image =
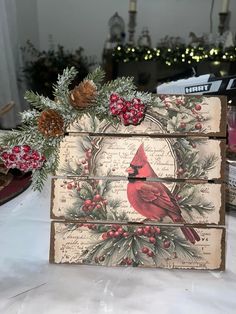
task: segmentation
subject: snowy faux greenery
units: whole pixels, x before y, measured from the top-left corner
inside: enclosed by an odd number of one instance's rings
[[[21,113],[22,124],[19,128],[5,134],[0,138],[1,158],[8,168],[17,168],[23,171],[32,170],[32,189],[41,191],[48,174],[54,174],[58,167],[59,159],[59,147],[69,126],[73,123],[78,126],[79,120],[85,113],[91,120],[91,124],[96,131],[98,125],[104,121],[114,124],[124,123],[124,125],[132,124],[136,125],[140,123],[149,109],[153,109],[163,127],[167,133],[205,132],[203,121],[207,121],[209,117],[201,114],[201,105],[204,105],[204,98],[200,96],[172,96],[164,95],[158,97],[150,93],[137,91],[133,82],[133,78],[123,77],[104,83],[105,72],[100,68],[91,73],[77,86],[71,91],[70,86],[77,74],[74,67],[64,69],[63,74],[58,76],[57,82],[53,87],[54,100],[30,91],[26,92],[25,98],[31,105],[31,109]],[[179,172],[180,178],[195,177],[204,178],[205,174],[215,163],[215,155],[209,155],[201,165],[196,166],[198,151],[191,151],[198,144],[190,141],[179,138],[175,148],[178,159],[183,163]],[[118,101],[125,103],[127,113],[119,113]],[[128,104],[132,105],[132,110],[128,109]]]
[[[54,101],[31,91],[26,92],[25,98],[31,105],[32,109],[25,111],[21,113],[22,123],[21,127],[5,134],[0,138],[0,142],[1,150],[8,150],[15,146],[29,146],[40,154],[45,156],[46,160],[40,169],[33,169],[32,174],[32,189],[41,191],[48,174],[54,174],[58,166],[60,142],[64,139],[64,134],[70,124],[77,120],[85,113],[97,118],[106,119],[118,124],[119,120],[112,116],[109,111],[109,100],[111,93],[116,93],[129,99],[136,97],[140,98],[142,102],[148,106],[157,104],[157,98],[148,93],[143,93],[136,91],[132,78],[119,78],[113,81],[103,84],[105,73],[101,68],[98,68],[87,76],[84,81],[88,80],[95,84],[97,92],[93,103],[85,108],[74,108],[71,104],[69,100],[70,91],[69,87],[77,73],[74,67],[68,69],[67,67],[58,78],[57,82],[53,87]],[[63,119],[63,134],[58,134],[55,136],[46,136],[39,130],[38,123],[42,113],[48,110],[57,114]]]

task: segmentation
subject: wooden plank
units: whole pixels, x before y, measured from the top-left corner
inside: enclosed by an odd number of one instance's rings
[[[82,135],[66,136],[60,147],[60,156],[59,167],[56,175],[69,176],[81,175],[90,176],[98,176],[105,177],[109,176],[116,177],[128,177],[127,169],[132,164],[136,169],[136,177],[142,178],[145,177],[156,178],[203,179],[208,180],[219,179],[223,177],[225,154],[225,141],[217,139],[197,138],[193,137],[183,138],[178,137],[174,138],[161,138],[142,136],[130,136],[126,137]]]
[[[202,227],[194,229],[200,240],[194,243],[194,244],[186,240],[180,227],[166,226],[146,226],[144,230],[138,225],[120,225],[90,224],[69,223],[61,222],[53,222],[51,231],[50,262],[58,264],[83,264],[109,266],[128,266],[149,267],[170,268],[193,269],[223,270],[225,264],[224,260],[225,252],[225,230],[222,228],[204,228]],[[140,233],[141,228],[143,233]]]
[[[224,196],[225,188],[224,184],[187,182],[148,182],[142,181],[130,182],[126,180],[121,180],[101,179],[99,180],[76,177],[77,178],[58,178],[52,180],[51,207],[51,219],[62,219],[72,221],[83,221],[120,222],[124,223],[133,222],[139,223],[143,222],[147,223],[148,219],[153,222],[159,222],[172,224],[180,223],[180,220],[175,221],[171,215],[173,208],[179,213],[179,218],[182,218],[188,224],[224,224],[225,198]],[[150,218],[146,212],[141,209],[141,212],[134,208],[131,197],[137,193],[136,197],[139,198],[143,186],[144,191],[147,187],[154,191],[160,191],[166,188],[166,196],[173,198],[169,202],[169,208],[165,207],[165,215],[160,217],[161,213],[157,205],[159,200],[164,198],[160,195],[157,195],[156,199],[152,200],[149,194],[150,200],[144,198],[140,200],[140,208],[151,206],[149,210],[154,210],[155,217]]]
[[[115,119],[109,121],[93,118],[89,115],[85,115],[69,127],[68,132],[74,132],[120,134],[149,134],[158,135],[162,134],[181,135],[185,135],[192,134],[202,136],[211,136],[226,137],[226,112],[227,104],[226,97],[210,96],[204,96],[168,95],[163,95],[161,96],[157,96],[158,104],[147,111],[145,118],[139,126],[125,126],[120,123],[115,123]]]

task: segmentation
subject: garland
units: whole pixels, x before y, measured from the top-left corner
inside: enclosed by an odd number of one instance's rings
[[[159,61],[169,66],[180,64],[194,64],[198,62],[206,61],[217,62],[236,62],[236,47],[231,47],[226,49],[220,48],[214,48],[202,47],[200,46],[196,48],[189,46],[185,46],[185,45],[173,48],[161,47],[160,48],[136,47],[127,45],[125,46],[117,46],[112,52],[113,61],[118,62],[145,61]]]

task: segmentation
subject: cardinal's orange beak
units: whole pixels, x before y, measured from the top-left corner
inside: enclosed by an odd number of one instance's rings
[[[126,172],[128,172],[128,174],[133,174],[134,173],[134,169],[131,167],[130,167],[126,169]]]

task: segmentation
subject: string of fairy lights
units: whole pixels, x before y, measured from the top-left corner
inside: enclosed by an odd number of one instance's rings
[[[164,63],[169,66],[182,63],[191,64],[200,62],[205,61],[211,61],[216,63],[223,62],[236,62],[236,47],[232,47],[225,49],[219,47],[215,48],[208,48],[199,46],[195,48],[190,46],[186,46],[171,48],[162,47],[158,48],[138,47],[127,46],[129,45],[123,46],[120,45],[113,49],[112,53],[112,57],[115,62],[120,62],[143,61],[160,61]]]

